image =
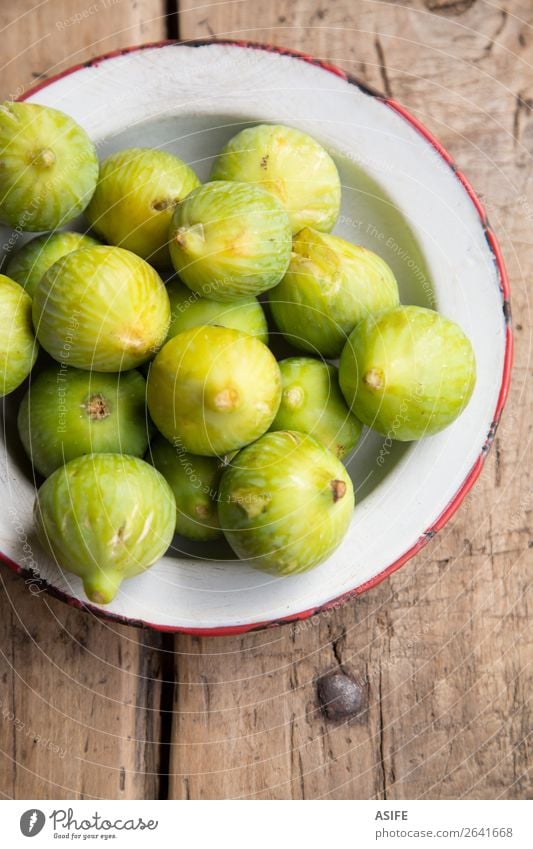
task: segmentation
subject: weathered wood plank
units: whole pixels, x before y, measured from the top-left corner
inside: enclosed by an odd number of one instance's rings
[[[452,4],[434,0],[388,3],[299,0],[207,4],[182,0],[179,32],[183,39],[221,35],[276,43],[302,49],[334,62],[395,97],[432,128],[457,159],[485,201],[493,225],[500,237],[512,282],[517,346],[515,375],[510,402],[483,476],[457,515],[436,540],[391,579],[357,601],[303,624],[257,635],[213,641],[184,638],[176,640],[178,686],[174,708],[170,793],[175,798],[384,798],[524,798],[532,793],[526,774],[526,736],[532,724],[527,705],[531,643],[526,630],[528,595],[527,568],[531,563],[531,373],[529,347],[531,319],[525,275],[533,260],[531,237],[533,201],[528,181],[533,144],[531,7],[527,0],[509,0],[496,6],[479,0]],[[316,694],[316,678],[339,667],[360,682],[367,707],[353,720],[333,723],[320,712]]]
[[[161,638],[132,629],[105,624],[45,596],[33,596],[21,580],[2,568],[0,575],[0,791],[3,796],[17,798],[152,798],[159,793],[161,666]],[[113,0],[96,0],[92,5],[83,0],[49,0],[45,3],[23,1],[0,6],[0,31],[2,38],[1,98],[15,98],[36,81],[101,52],[129,44],[165,37],[162,0],[140,0],[134,4]]]
[[[43,3],[36,0],[20,0],[15,3],[0,4],[0,31],[3,47],[2,51],[0,97],[10,99],[20,96],[26,89],[40,80],[102,53],[134,44],[166,38],[165,0],[137,0],[133,3],[122,0],[47,0]]]
[[[45,594],[34,596],[19,578],[2,569],[0,576],[2,596],[0,667],[0,789],[10,798],[157,798],[159,788],[161,669],[161,640],[153,634],[103,622],[50,598]]]

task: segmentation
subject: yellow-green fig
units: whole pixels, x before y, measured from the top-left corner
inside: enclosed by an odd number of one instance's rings
[[[351,520],[354,507],[353,485],[342,463],[328,450],[310,436],[294,431],[278,431],[269,433],[240,452],[221,477],[218,500],[220,523],[225,536],[239,558],[248,559],[252,566],[280,575],[290,575],[308,570],[326,560],[343,539]]]
[[[31,299],[19,284],[4,275],[0,275],[0,398],[15,390],[25,379],[31,371],[37,357],[38,347],[34,334],[31,315],[32,311]]]
[[[312,227],[321,231],[330,231],[334,225],[339,213],[341,197],[340,179],[334,162],[326,150],[312,137],[301,131],[287,126],[262,124],[242,130],[225,145],[215,162],[211,174],[211,180],[232,180],[255,184],[275,195],[288,211],[292,232],[296,233],[305,227]]]
[[[345,398],[354,413],[361,421],[389,438],[404,441],[416,440],[438,432],[453,422],[466,406],[472,394],[476,378],[475,358],[471,344],[459,326],[433,310],[415,306],[402,306],[365,318],[352,332],[341,357],[339,372],[340,385]]]
[[[133,368],[150,359],[161,346],[166,338],[170,319],[170,304],[164,284],[155,270],[137,255],[118,247],[98,246],[73,252],[65,256],[48,269],[38,284],[33,301],[33,320],[38,338],[44,349],[56,360],[81,369],[108,372],[118,372]]]
[[[169,296],[171,309],[171,320],[168,335],[168,339],[185,330],[204,325],[216,325],[232,328],[256,337],[266,344],[268,343],[268,330],[266,316],[260,304],[255,297],[247,298],[231,303],[222,303],[201,297],[194,293],[176,279],[167,282],[167,291]]]
[[[96,186],[98,175],[98,162],[95,147],[84,130],[71,118],[62,112],[52,108],[28,102],[4,102],[0,107],[0,222],[24,231],[52,230],[62,226],[82,212],[89,202]]]
[[[269,302],[276,326],[294,347],[326,357],[338,357],[350,333],[358,322],[367,315],[399,304],[398,284],[387,263],[370,250],[354,245],[339,237],[325,234],[306,228],[294,238],[290,265],[282,281],[269,292]]]
[[[217,488],[223,466],[218,458],[193,455],[177,448],[160,435],[150,446],[150,459],[155,468],[165,477],[173,492],[176,502],[176,532],[189,539],[196,541],[209,541],[222,536],[218,519],[217,502]]]
[[[294,357],[283,360],[279,364],[282,380],[282,399],[277,413],[270,430],[292,430],[309,434],[331,451],[340,459],[346,457],[355,446],[362,432],[362,425],[349,409],[338,385],[338,371],[336,366],[307,357]]]
[[[291,231],[288,216],[280,202],[272,195],[255,186],[242,183],[215,181],[194,189],[175,209],[170,232],[170,250],[172,262],[181,279],[189,288],[200,296],[223,302],[255,296],[274,286],[280,281],[288,266],[291,250]]]
[[[17,422],[20,439],[36,470],[46,477],[63,464],[83,454],[96,453],[122,453],[142,457],[147,449],[150,430],[145,403],[146,387],[144,378],[136,371],[114,374],[82,371],[76,369],[53,366],[43,370],[31,383],[19,409]]]
[[[168,248],[168,232],[174,209],[178,203],[200,184],[193,170],[177,157],[163,150],[144,148],[129,148],[112,154],[102,163],[96,189],[86,212],[86,217],[95,231],[111,244],[120,246],[137,254],[157,267],[167,267],[171,264]]]
[[[204,326],[182,332],[167,342],[151,363],[147,383],[147,401],[150,414],[157,428],[175,447],[193,454],[212,456],[222,456],[259,438],[271,425],[280,403],[281,391],[280,371],[274,356],[264,344],[254,337],[229,328],[214,326]]]
[[[175,518],[175,503],[172,491],[162,475],[141,459],[121,454],[91,454],[76,458],[54,472],[40,487],[34,507],[34,515],[38,536],[51,552],[58,565],[82,578],[85,592],[91,602],[106,604],[113,600],[124,579],[135,576],[152,566],[167,550],[174,534]]]
[[[21,285],[32,298],[37,285],[44,274],[54,263],[69,253],[83,248],[98,246],[98,242],[90,236],[74,232],[64,231],[34,237],[13,255],[6,268],[9,276]]]

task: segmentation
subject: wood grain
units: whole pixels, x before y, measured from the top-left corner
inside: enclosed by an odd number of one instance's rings
[[[150,797],[168,792],[172,798],[527,798],[533,789],[527,774],[531,646],[527,627],[533,491],[531,477],[531,310],[528,298],[528,272],[533,264],[531,166],[533,143],[533,12],[528,0],[494,3],[483,0],[402,0],[393,4],[368,0],[233,0],[212,2],[181,0],[179,23],[182,39],[220,35],[268,41],[302,49],[336,63],[398,99],[434,131],[453,154],[482,196],[505,254],[512,285],[517,349],[511,398],[482,477],[453,520],[425,550],[389,580],[357,600],[303,623],[244,637],[215,640],[179,637],[174,640],[98,622],[45,596],[33,597],[20,580],[2,570],[0,734],[0,790],[7,798]],[[90,7],[90,1],[3,4],[0,23],[7,51],[2,78],[3,96],[15,96],[37,77],[117,46],[164,37],[163,2],[99,3],[97,11],[62,31],[56,24]],[[331,671],[341,671],[358,682],[363,695],[363,710],[346,721],[327,720],[317,697],[317,679]]]
[[[528,569],[531,565],[531,408],[530,315],[526,274],[533,260],[531,195],[533,14],[528,0],[495,4],[483,2],[401,2],[277,0],[268,4],[249,2],[206,3],[183,1],[179,32],[184,39],[214,35],[276,43],[303,50],[335,63],[402,102],[434,131],[456,158],[483,197],[505,253],[513,289],[517,349],[512,397],[482,478],[454,519],[431,545],[386,583],[347,605],[302,624],[249,637],[209,641],[183,637],[176,640],[176,693],[172,734],[170,794],[177,798],[524,798],[532,793],[527,771],[531,645],[527,630]],[[363,686],[367,706],[355,719],[334,723],[324,718],[316,697],[316,678],[339,667]]]
[[[0,793],[9,798],[151,798],[159,794],[161,682],[165,640],[160,636],[101,623],[46,596],[33,596],[23,582],[3,568],[0,575],[2,593],[0,603]],[[0,6],[0,30],[2,37],[1,97],[14,98],[35,82],[101,52],[133,43],[165,37],[164,2],[94,0],[50,0],[41,3],[24,1]]]
[[[160,726],[162,664],[161,638],[150,633],[104,623],[43,595],[33,595],[20,579],[1,570],[2,596],[0,667],[2,690],[0,709],[0,787],[4,796],[18,799],[41,798],[157,798],[159,792]]]
[[[127,0],[39,0],[18,0],[18,3],[0,3],[0,33],[2,37],[1,84],[0,96],[4,99],[13,99],[20,96],[28,87],[71,66],[108,51],[134,44],[166,38],[165,0],[136,0],[132,3]]]

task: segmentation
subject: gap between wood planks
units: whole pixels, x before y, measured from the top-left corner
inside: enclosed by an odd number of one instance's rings
[[[179,1],[177,4],[175,0],[166,0],[165,4],[166,20],[165,18],[166,32],[166,37],[170,40],[180,40],[180,16]]]
[[[162,634],[160,640],[161,662],[160,720],[159,754],[158,761],[158,799],[169,799],[169,781],[171,744],[172,738],[174,696],[176,684],[174,643],[175,637],[171,634]]]

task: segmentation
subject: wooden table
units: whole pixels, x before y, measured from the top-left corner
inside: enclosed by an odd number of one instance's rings
[[[396,98],[433,130],[458,161],[483,199],[501,242],[511,280],[517,349],[511,397],[482,477],[454,518],[428,547],[393,577],[355,601],[303,623],[242,637],[211,639],[165,636],[101,622],[43,595],[33,596],[21,580],[1,568],[0,659],[0,709],[1,793],[9,798],[391,798],[531,798],[527,769],[527,738],[532,725],[527,703],[531,693],[527,571],[532,562],[531,509],[531,309],[528,292],[533,264],[533,116],[533,10],[530,0],[230,0],[223,2],[144,0],[19,0],[0,5],[2,48],[1,97],[15,97],[37,81],[89,57],[118,47],[170,37],[186,39],[219,35],[259,40],[302,49],[337,64]],[[360,682],[365,708],[350,721],[329,721],[321,711],[316,689],[317,677],[339,669]]]

